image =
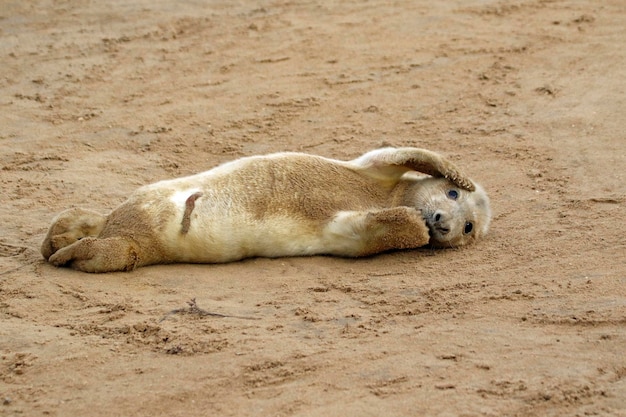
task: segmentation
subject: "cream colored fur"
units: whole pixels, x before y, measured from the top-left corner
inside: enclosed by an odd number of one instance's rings
[[[491,216],[488,199],[484,190],[464,175],[449,161],[434,152],[416,148],[385,148],[369,152],[352,161],[341,161],[299,153],[281,153],[239,159],[193,176],[159,182],[139,188],[129,199],[106,216],[82,209],[68,209],[54,219],[42,246],[42,255],[54,265],[71,267],[88,272],[123,271],[150,264],[181,262],[210,263],[234,261],[253,256],[273,257],[324,254],[353,257],[370,255],[388,250],[417,248],[428,244],[441,247],[464,245],[483,236],[487,232]],[[416,171],[430,176],[417,176]]]

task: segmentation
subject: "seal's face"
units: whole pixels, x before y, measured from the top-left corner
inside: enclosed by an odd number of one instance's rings
[[[440,178],[424,178],[419,181],[419,186],[414,187],[413,202],[416,208],[420,210],[430,231],[430,245],[436,247],[453,247],[467,244],[485,235],[488,229],[491,215],[489,200],[483,188],[476,184],[476,190],[472,192],[460,189],[446,179]]]

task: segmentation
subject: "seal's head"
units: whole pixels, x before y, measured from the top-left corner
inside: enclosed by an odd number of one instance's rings
[[[465,245],[483,237],[487,233],[491,219],[491,212],[489,199],[485,191],[479,184],[475,184],[475,191],[463,190],[444,178],[430,178],[419,178],[419,184],[410,188],[413,194],[409,199],[416,208],[420,210],[429,229],[431,238],[429,244],[434,247],[453,247]]]

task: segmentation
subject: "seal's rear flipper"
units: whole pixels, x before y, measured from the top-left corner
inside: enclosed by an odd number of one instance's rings
[[[95,273],[121,271],[130,271],[141,265],[141,260],[139,248],[131,239],[123,237],[99,238],[87,237],[59,250],[48,259],[54,266],[68,266],[81,271]]]

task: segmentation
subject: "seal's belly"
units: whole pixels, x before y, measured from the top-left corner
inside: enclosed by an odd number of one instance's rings
[[[259,218],[257,213],[248,211],[243,205],[223,193],[209,190],[201,191],[194,189],[173,192],[169,199],[173,208],[172,215],[163,229],[162,238],[162,246],[172,260],[179,262],[227,262],[254,256],[269,257],[308,255],[319,253],[324,250],[323,234],[320,222],[311,219],[287,217],[274,214]]]
[[[166,235],[170,237],[165,244],[176,261],[187,262],[227,262],[255,256],[266,257],[309,255],[319,253],[324,250],[322,237],[311,225],[304,222],[286,218],[275,218],[252,222],[242,221],[241,217],[222,217],[210,223],[205,222],[193,221],[188,233],[184,234],[178,233],[174,230]]]

